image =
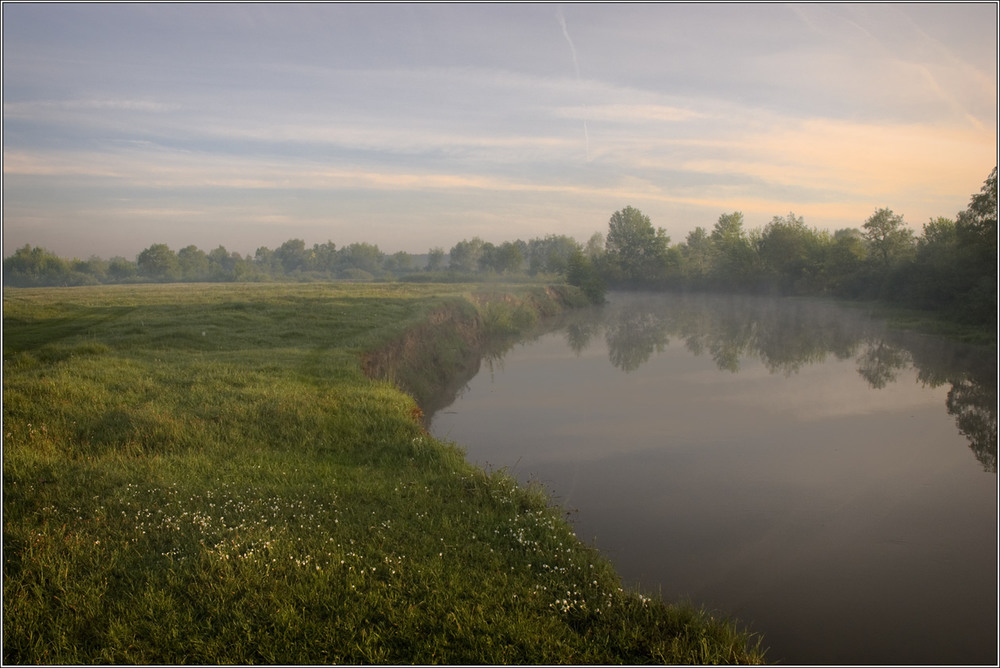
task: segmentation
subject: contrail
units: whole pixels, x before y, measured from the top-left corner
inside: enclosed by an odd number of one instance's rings
[[[564,36],[570,48],[575,70],[575,72],[578,83],[582,81],[579,64],[575,47],[569,34],[565,18],[560,7],[557,13],[557,19],[561,27]],[[589,152],[589,131],[587,125],[587,120],[584,116],[583,123],[585,142],[586,160],[590,161]]]

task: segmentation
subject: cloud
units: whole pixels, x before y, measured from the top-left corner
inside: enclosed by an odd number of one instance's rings
[[[103,111],[117,111],[159,113],[175,112],[180,109],[180,105],[147,99],[117,99],[79,99],[57,100],[37,100],[14,102],[5,102],[3,106],[5,118],[25,118],[36,119],[41,114],[57,114],[61,112],[86,111],[94,110]]]
[[[627,124],[642,123],[675,123],[704,117],[704,114],[694,110],[664,105],[648,104],[606,104],[602,105],[557,107],[552,110],[553,115],[560,118],[578,119],[587,118],[596,121]]]
[[[710,226],[722,211],[744,210],[751,226],[792,209],[814,226],[858,226],[876,206],[890,206],[914,225],[933,215],[955,215],[996,162],[995,26],[983,27],[982,12],[954,2],[946,8],[817,5],[745,6],[693,5],[415,6],[402,9],[364,6],[150,6],[53,9],[19,4],[5,12],[4,137],[5,233],[19,220],[68,220],[121,198],[133,200],[136,219],[170,221],[171,212],[205,211],[205,224],[266,213],[279,226],[323,220],[323,211],[350,211],[334,217],[353,235],[352,215],[394,243],[423,244],[417,226],[447,231],[446,245],[501,222],[512,232],[570,232],[586,236],[623,205],[637,205],[679,239],[696,225]]]

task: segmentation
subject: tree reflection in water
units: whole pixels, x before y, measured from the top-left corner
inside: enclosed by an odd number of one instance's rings
[[[946,401],[947,412],[955,417],[959,431],[969,439],[971,450],[987,472],[997,472],[997,393],[995,352],[951,342],[940,338],[889,329],[882,322],[872,319],[862,310],[814,300],[707,295],[635,296],[616,295],[603,310],[597,325],[592,320],[573,323],[567,329],[568,344],[578,353],[586,348],[590,340],[603,330],[612,365],[627,373],[635,372],[676,337],[694,356],[709,355],[720,369],[738,373],[742,360],[759,358],[771,373],[794,374],[805,365],[824,361],[831,355],[838,359],[855,359],[859,375],[874,389],[881,389],[896,381],[901,370],[913,368],[920,383],[934,387],[946,383],[952,384]]]

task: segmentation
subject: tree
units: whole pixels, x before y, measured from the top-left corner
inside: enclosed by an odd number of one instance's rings
[[[661,277],[665,266],[667,248],[670,240],[662,228],[654,228],[648,216],[628,205],[626,208],[613,213],[609,221],[609,229],[606,241],[606,252],[610,263],[626,280],[635,281],[651,280]]]
[[[566,279],[569,284],[579,287],[592,303],[599,304],[605,301],[606,288],[603,280],[591,261],[582,251],[576,250],[570,257],[567,264]]]
[[[488,272],[490,271],[497,272],[496,266],[497,262],[497,248],[492,242],[484,242],[481,248],[477,264],[479,272]]]
[[[165,244],[160,243],[152,245],[140,253],[137,259],[137,266],[139,274],[144,277],[157,281],[174,281],[180,276],[180,267],[176,253]]]
[[[383,264],[385,270],[392,274],[405,273],[412,270],[412,256],[408,253],[404,251],[399,251],[385,258]]]
[[[209,261],[207,255],[195,245],[189,245],[177,251],[177,256],[181,278],[185,280],[194,281],[199,281],[206,280],[209,275]]]
[[[332,276],[336,271],[338,266],[339,260],[338,252],[336,246],[333,242],[329,241],[323,244],[314,244],[310,254],[312,269],[326,273]]]
[[[806,227],[804,219],[789,213],[786,217],[775,216],[762,232],[758,251],[765,270],[773,281],[784,290],[806,291],[820,287],[814,283],[820,267],[820,250],[825,240],[821,234]]]
[[[351,244],[339,250],[341,272],[352,270],[360,270],[373,275],[381,271],[384,255],[377,245],[361,242]]]
[[[533,275],[540,272],[562,274],[566,272],[569,258],[580,249],[579,243],[571,237],[564,235],[547,235],[547,237],[531,239],[525,246],[525,251],[528,258],[529,272]]]
[[[601,258],[605,252],[605,242],[604,235],[599,232],[594,232],[587,242],[583,250],[586,257],[592,261],[595,261]]]
[[[434,247],[429,249],[426,268],[427,271],[439,271],[443,269],[444,263],[445,251],[440,247]]]
[[[478,262],[480,271],[489,272],[491,271],[500,274],[512,273],[518,271],[523,261],[523,255],[519,245],[514,242],[505,242],[498,246],[486,241],[481,247]]]
[[[108,262],[93,254],[88,260],[74,259],[70,265],[70,271],[73,276],[85,277],[86,284],[97,284],[106,282],[108,271]]]
[[[873,257],[883,268],[887,268],[892,264],[908,256],[913,247],[914,239],[913,232],[907,228],[902,215],[897,215],[887,208],[880,208],[863,223],[862,236],[870,248]]]
[[[756,252],[743,228],[743,214],[738,211],[729,214],[721,214],[710,236],[712,241],[714,260],[714,274],[724,283],[733,288],[745,288],[754,277],[754,270],[756,258]]]
[[[718,220],[714,226],[711,235],[711,239],[716,246],[723,248],[741,243],[745,241],[745,237],[743,227],[744,218],[742,212],[736,211],[730,214],[721,214]]]
[[[835,232],[831,243],[823,257],[823,272],[828,289],[838,295],[848,297],[857,297],[861,295],[865,282],[862,270],[868,252],[860,230],[856,228],[845,228]]]
[[[67,282],[70,271],[68,263],[61,258],[41,247],[33,247],[28,244],[15,251],[13,255],[3,260],[3,280],[5,284],[14,286],[23,287],[53,285],[61,285]]]
[[[499,273],[504,274],[517,272],[520,268],[523,262],[523,254],[518,244],[514,242],[504,242],[496,249],[493,267]]]
[[[964,241],[980,244],[985,247],[992,247],[995,253],[997,241],[997,168],[994,167],[978,194],[973,195],[968,208],[957,215],[956,226],[960,236],[965,237]]]
[[[997,276],[998,266],[997,243],[997,170],[995,166],[979,193],[973,196],[967,209],[959,213],[956,220],[956,232],[961,262],[962,281],[966,287],[961,300],[965,310],[964,317],[969,321],[987,324],[997,322]]]
[[[304,240],[298,239],[290,239],[282,244],[274,253],[280,264],[283,271],[286,275],[298,271],[298,272],[305,271],[309,268],[309,258],[305,248],[305,244]]]
[[[236,262],[239,258],[238,254],[231,254],[224,246],[220,246],[210,251],[208,255],[209,271],[212,281],[225,282],[236,280]]]
[[[471,240],[464,240],[457,243],[450,251],[450,269],[461,272],[470,273],[474,272],[477,267],[484,243],[479,237],[475,237]]]
[[[942,216],[925,223],[923,233],[916,241],[916,250],[912,270],[909,274],[907,300],[915,306],[937,308],[948,307],[963,289],[958,239],[955,222]]]
[[[274,251],[266,247],[259,247],[255,253],[253,261],[254,265],[259,272],[266,276],[276,276],[283,272],[280,260]]]
[[[712,265],[712,243],[707,231],[703,227],[698,226],[688,234],[682,249],[682,255],[688,277],[696,279],[700,279],[708,274]]]
[[[134,280],[137,275],[138,271],[136,263],[120,256],[115,256],[110,259],[108,263],[108,276],[112,281],[122,282]]]

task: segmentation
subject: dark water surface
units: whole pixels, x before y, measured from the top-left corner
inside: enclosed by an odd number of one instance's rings
[[[786,663],[993,664],[997,663],[997,595],[996,356],[931,337],[889,331],[857,310],[809,301],[747,298],[614,295],[603,309],[573,315],[560,329],[516,346],[501,357],[486,361],[454,404],[430,417],[432,434],[465,446],[470,460],[489,469],[507,468],[522,481],[539,481],[569,510],[579,537],[607,554],[627,583],[672,600],[684,598],[739,619],[764,635],[769,659]]]

